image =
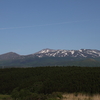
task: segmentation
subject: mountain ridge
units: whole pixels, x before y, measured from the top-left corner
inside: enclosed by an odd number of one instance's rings
[[[88,54],[93,53],[91,54],[95,54],[96,58],[97,56],[100,57],[100,50],[92,49],[87,49],[73,50],[68,50],[56,49],[58,50],[53,49],[45,48],[47,49],[43,49],[35,53],[26,55],[21,55],[17,53],[13,52],[9,52],[2,54],[0,54],[0,56],[7,55],[12,55],[23,56],[27,56],[32,55],[41,54],[46,53],[44,54],[49,53],[58,53],[62,54],[60,53],[64,54],[64,52],[67,56],[67,53],[73,54],[72,55],[78,52],[82,53],[81,54],[85,52],[86,53],[87,51]],[[55,57],[55,56],[54,55],[54,57]],[[59,55],[59,57],[60,57],[60,56]],[[73,56],[73,57],[74,57],[75,56]],[[84,55],[84,57],[85,57],[85,56]]]
[[[19,66],[23,67],[22,66],[26,67],[35,66],[33,67],[40,66],[56,66],[54,65],[61,66],[88,66],[100,66],[100,50],[91,49],[87,49],[73,50],[62,50],[58,49],[58,50],[51,49],[45,48],[47,49],[43,49],[35,53],[27,55],[20,55],[16,53],[12,52],[10,52],[3,54],[0,55],[0,66],[16,66],[21,67]]]
[[[65,57],[69,56],[74,57],[90,57],[88,56],[95,57],[100,57],[100,51],[98,50],[91,49],[87,49],[73,50],[63,50],[57,49],[59,50],[49,49],[44,49],[36,53],[32,54],[33,55],[40,57],[49,56],[50,57]],[[42,55],[43,55],[44,56],[42,56]]]

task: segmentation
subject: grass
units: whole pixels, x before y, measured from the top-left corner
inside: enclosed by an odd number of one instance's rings
[[[62,99],[58,98],[60,99],[51,98],[46,100],[100,100],[100,94],[96,94],[91,96],[92,95],[89,95],[78,93],[79,94],[73,93],[72,94],[70,93],[71,94],[65,93],[64,92],[63,97]],[[13,100],[10,95],[4,95],[0,94],[0,100]]]
[[[0,94],[0,100],[12,100],[11,96],[10,95],[6,95]]]
[[[69,94],[65,93],[67,94],[63,94],[63,99],[61,100],[100,100],[100,94],[96,94],[92,96],[91,95],[81,94],[80,93],[76,95],[77,94]]]

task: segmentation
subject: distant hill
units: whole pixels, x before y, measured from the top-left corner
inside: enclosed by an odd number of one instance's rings
[[[40,51],[33,54],[27,55],[20,55],[16,53],[12,52],[7,53],[0,55],[0,64],[1,68],[10,67],[29,67],[46,66],[91,66],[95,67],[96,66],[100,66],[100,50],[87,49],[73,50],[58,50],[48,49],[44,49]]]

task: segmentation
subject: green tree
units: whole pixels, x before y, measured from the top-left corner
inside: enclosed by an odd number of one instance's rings
[[[16,88],[12,91],[11,96],[14,100],[17,100],[19,97],[19,93],[17,89],[18,88]]]
[[[31,95],[31,92],[29,90],[25,89],[21,89],[19,92],[19,97],[21,100],[25,100],[25,98]]]

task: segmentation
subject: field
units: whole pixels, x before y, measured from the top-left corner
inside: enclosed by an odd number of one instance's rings
[[[10,95],[4,95],[0,94],[0,100],[13,100]]]
[[[99,94],[95,95],[97,94],[90,96],[92,95],[79,94],[63,94],[63,96],[62,100],[100,100],[100,94]]]
[[[64,93],[62,96],[64,97],[61,99],[54,99],[56,98],[48,99],[49,100],[100,100],[100,94],[96,94],[91,96],[92,95],[88,95],[79,93],[80,94],[72,93]],[[13,100],[10,95],[0,95],[0,100]],[[34,100],[33,98],[32,100]]]

